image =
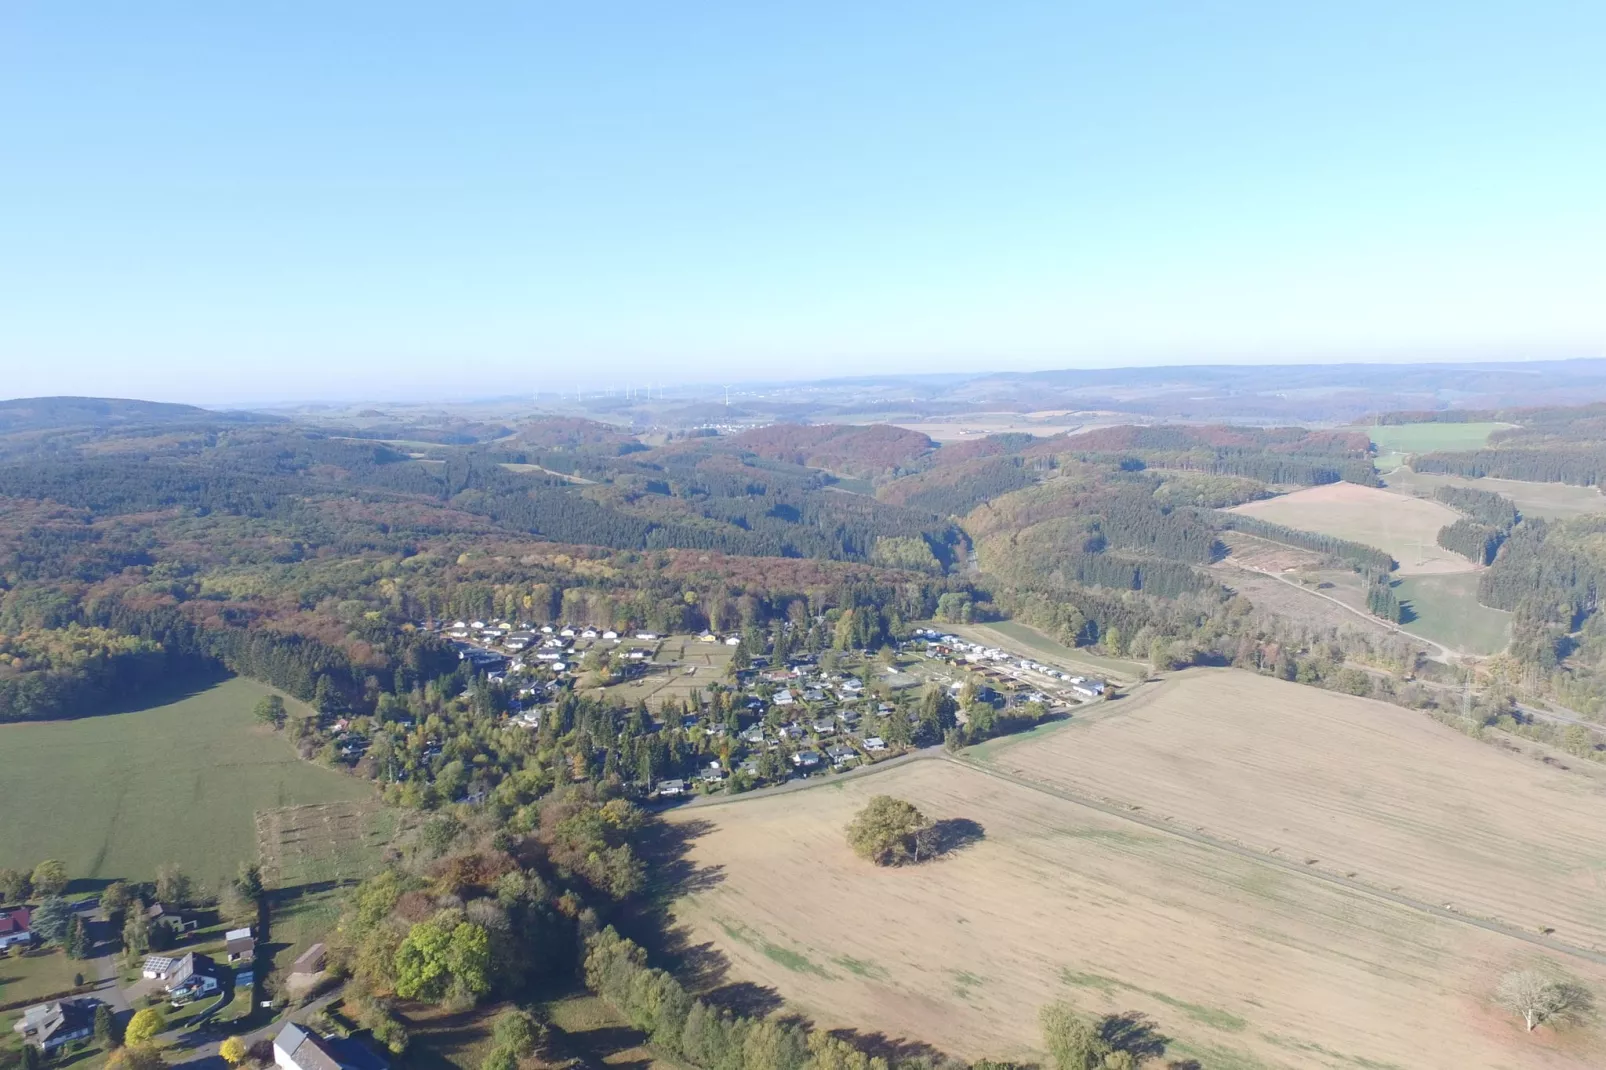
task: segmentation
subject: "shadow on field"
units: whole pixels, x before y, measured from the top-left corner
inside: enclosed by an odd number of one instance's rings
[[[1107,1016],[1099,1022],[1099,1036],[1117,1051],[1127,1052],[1140,1060],[1159,1057],[1164,1054],[1170,1038],[1159,1032],[1150,1018],[1140,1012],[1129,1011]]]
[[[700,998],[711,1005],[731,1012],[736,1015],[754,1018],[764,1018],[781,1009],[785,1002],[776,989],[749,982],[731,982],[704,992]]]
[[[830,1036],[849,1044],[873,1058],[883,1058],[892,1064],[910,1060],[922,1060],[930,1065],[941,1066],[951,1062],[949,1056],[936,1047],[922,1041],[890,1037],[880,1032],[867,1033],[852,1029],[837,1029],[829,1031]]]
[[[231,678],[233,674],[216,664],[193,663],[182,663],[176,670],[166,672],[158,679],[143,682],[125,691],[122,695],[83,713],[65,714],[51,718],[55,720],[74,720],[113,714],[130,713],[167,705],[195,696]]]
[[[924,835],[922,849],[927,858],[934,860],[953,854],[985,838],[985,829],[979,822],[966,818],[950,818],[936,821]]]
[[[629,916],[618,921],[620,930],[647,949],[654,961],[662,961],[692,993],[712,993],[725,985],[729,965],[725,957],[711,942],[693,943],[691,931],[676,925],[672,906],[679,898],[716,888],[725,878],[722,866],[700,866],[689,857],[694,841],[713,830],[713,824],[707,820],[669,821],[653,817],[637,840],[638,853],[651,880],[647,894],[634,901]]]

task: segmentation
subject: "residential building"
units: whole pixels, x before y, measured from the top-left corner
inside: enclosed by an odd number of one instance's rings
[[[26,908],[15,908],[10,910],[0,911],[0,950],[6,949],[14,945],[29,946],[34,942],[34,936],[31,930],[31,911]]]
[[[253,962],[255,942],[252,931],[248,926],[227,931],[225,935],[225,946],[227,961],[231,964]]]
[[[686,782],[681,779],[666,779],[658,782],[656,788],[657,794],[661,797],[674,797],[684,795],[686,791]]]
[[[282,1070],[388,1070],[389,1062],[367,1046],[349,1038],[331,1037],[318,1037],[306,1027],[288,1022],[275,1037],[273,1042],[274,1064]]]
[[[212,994],[220,990],[221,984],[214,964],[210,958],[192,952],[182,957],[164,980],[170,1002],[176,1007]]]
[[[14,1024],[13,1031],[21,1035],[24,1043],[34,1045],[46,1054],[53,1054],[66,1044],[92,1036],[95,1009],[100,1005],[100,1000],[88,997],[83,997],[56,1001],[27,1008],[19,1021]]]

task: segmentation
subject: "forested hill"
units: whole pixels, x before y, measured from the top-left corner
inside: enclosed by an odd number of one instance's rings
[[[208,421],[217,423],[274,422],[276,418],[250,413],[220,413],[188,405],[121,399],[78,397],[43,397],[0,401],[0,435],[21,431],[91,427],[103,429],[129,425],[158,425],[177,422],[193,423]]]
[[[1023,615],[1067,642],[1168,663],[1246,661],[1290,675],[1307,655],[1317,682],[1337,671],[1330,654],[1313,654],[1316,632],[1284,636],[1223,589],[1209,566],[1222,555],[1223,508],[1298,486],[1369,474],[1364,438],[1295,428],[1149,427],[1040,438],[1013,433],[947,445],[898,427],[776,425],[740,434],[652,433],[572,418],[406,418],[375,410],[315,422],[251,422],[188,408],[131,407],[116,419],[55,431],[0,431],[0,717],[45,716],[188,665],[217,662],[329,707],[371,709],[380,696],[460,671],[453,650],[417,626],[444,617],[514,619],[655,632],[799,627],[875,646],[940,611],[951,620]],[[61,402],[61,419],[97,403]]]

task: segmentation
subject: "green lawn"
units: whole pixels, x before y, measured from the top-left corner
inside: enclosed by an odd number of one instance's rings
[[[1468,653],[1486,655],[1503,651],[1510,641],[1510,613],[1483,606],[1477,600],[1479,573],[1461,573],[1445,575],[1423,575],[1404,578],[1396,584],[1395,593],[1416,618],[1407,620],[1402,626],[1408,631]]]
[[[150,879],[159,865],[172,861],[210,890],[216,891],[243,861],[256,858],[253,814],[260,808],[371,797],[374,790],[365,782],[297,759],[288,738],[253,723],[252,706],[270,689],[253,681],[235,677],[169,703],[140,710],[52,722],[0,724],[0,754],[5,755],[5,773],[0,779],[0,813],[27,818],[0,822],[0,867],[30,867],[43,858],[60,858],[74,877]]]
[[[35,1000],[73,987],[75,975],[81,973],[88,977],[93,977],[93,970],[87,962],[70,958],[59,949],[40,954],[21,955],[14,948],[9,956],[0,959],[0,1003],[10,1003],[20,1000]]]
[[[1492,432],[1514,426],[1506,423],[1482,422],[1478,423],[1431,423],[1379,426],[1356,429],[1365,431],[1380,452],[1418,453],[1439,450],[1469,450],[1485,446]]]

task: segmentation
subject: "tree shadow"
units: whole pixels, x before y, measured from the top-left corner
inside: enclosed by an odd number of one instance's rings
[[[950,818],[937,821],[922,835],[922,856],[928,859],[937,859],[948,856],[985,838],[985,829],[979,822],[966,818]]]
[[[1106,1016],[1099,1023],[1099,1036],[1116,1050],[1126,1052],[1139,1059],[1158,1058],[1164,1054],[1170,1038],[1159,1032],[1152,1020],[1142,1012],[1129,1011]]]
[[[893,1038],[882,1032],[867,1033],[852,1029],[845,1028],[828,1031],[830,1036],[849,1044],[873,1058],[884,1058],[891,1065],[918,1060],[932,1066],[942,1066],[952,1061],[948,1054],[925,1042],[906,1038]]]
[[[784,1005],[784,1001],[776,989],[745,981],[728,983],[704,992],[701,998],[712,1006],[729,1011],[735,1015],[751,1018],[766,1018]]]

